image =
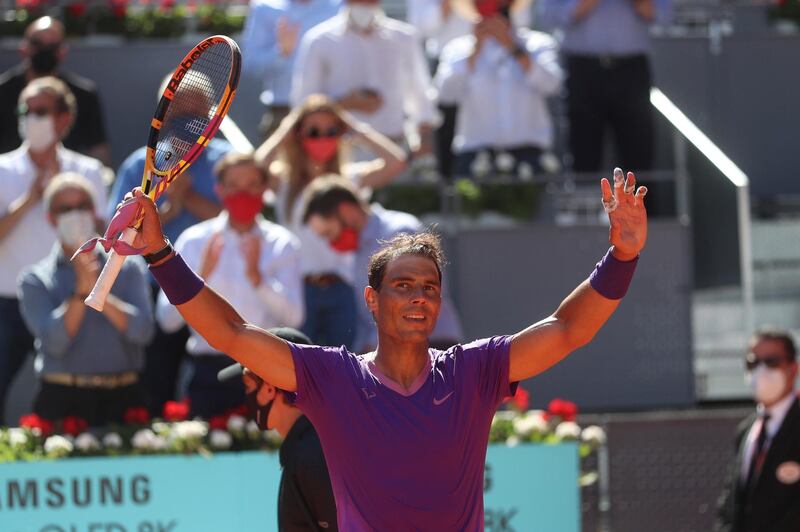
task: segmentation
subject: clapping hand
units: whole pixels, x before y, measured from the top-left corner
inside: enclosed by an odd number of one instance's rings
[[[601,180],[602,201],[604,208],[608,214],[610,223],[609,240],[613,247],[612,253],[617,259],[625,261],[634,259],[644,246],[647,238],[647,215],[644,203],[644,198],[648,189],[642,185],[636,190],[636,181],[633,172],[627,172],[627,179],[620,168],[615,168],[613,189],[607,178]]]

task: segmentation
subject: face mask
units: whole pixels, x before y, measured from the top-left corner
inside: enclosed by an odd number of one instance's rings
[[[65,246],[69,248],[74,248],[79,246],[95,234],[95,220],[92,212],[84,210],[72,210],[60,215],[56,219],[56,231],[60,242]]]
[[[358,3],[348,5],[348,16],[349,20],[357,29],[366,30],[372,26],[377,16],[380,12],[380,7],[377,5]]]
[[[36,48],[30,58],[31,68],[38,74],[49,74],[55,71],[58,65],[58,45]]]
[[[263,206],[262,194],[252,194],[242,191],[227,196],[223,199],[223,203],[232,221],[242,225],[248,225],[254,222],[256,216],[261,210]]]
[[[31,150],[35,152],[40,152],[52,145],[56,141],[56,137],[54,121],[52,115],[42,116],[31,115],[19,117],[19,133],[21,138],[27,141]]]
[[[357,250],[358,246],[358,232],[354,229],[350,227],[343,227],[337,239],[330,242],[330,246],[336,251],[340,253],[345,253]]]
[[[334,137],[321,137],[319,138],[304,138],[302,141],[302,146],[305,153],[314,161],[320,164],[324,164],[330,161],[337,155],[338,149],[338,138]]]
[[[491,17],[496,14],[499,10],[498,0],[478,0],[475,4],[476,9],[482,18],[487,18]]]
[[[761,403],[773,403],[780,398],[785,389],[785,377],[782,371],[779,369],[768,368],[760,364],[754,371],[748,373],[746,379],[753,392],[755,400]]]
[[[245,405],[248,418],[253,419],[261,430],[267,430],[268,419],[269,413],[274,402],[274,399],[263,406],[257,403],[257,395],[261,388],[260,385],[251,392],[245,394]]]

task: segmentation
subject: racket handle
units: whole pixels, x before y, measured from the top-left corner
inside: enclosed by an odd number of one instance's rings
[[[113,249],[108,256],[106,263],[97,280],[94,287],[89,295],[85,300],[86,305],[100,312],[103,310],[105,301],[122,267],[125,260],[125,256],[117,254]],[[121,240],[132,245],[137,232],[134,228],[127,227],[121,236]]]

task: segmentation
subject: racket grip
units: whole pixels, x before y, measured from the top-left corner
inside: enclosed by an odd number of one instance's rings
[[[86,305],[100,312],[103,310],[105,301],[122,267],[126,257],[118,254],[112,249],[107,259],[106,263],[97,280],[94,287],[89,295],[85,300]],[[132,245],[137,232],[134,228],[127,227],[121,236],[121,240]]]

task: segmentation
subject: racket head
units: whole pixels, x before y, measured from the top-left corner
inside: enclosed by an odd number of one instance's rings
[[[161,195],[168,185],[196,159],[216,133],[231,104],[237,90],[241,68],[241,52],[236,42],[226,36],[216,35],[202,40],[183,58],[167,83],[152,120],[147,145],[146,166],[142,183],[142,191],[155,200]]]

